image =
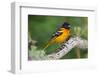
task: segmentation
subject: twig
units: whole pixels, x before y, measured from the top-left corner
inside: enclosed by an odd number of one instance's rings
[[[80,52],[80,50],[77,46],[75,51],[78,59],[79,58],[81,57]]]

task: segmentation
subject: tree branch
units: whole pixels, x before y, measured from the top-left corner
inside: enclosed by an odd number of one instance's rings
[[[62,58],[62,57],[72,50],[72,48],[77,47],[77,48],[86,49],[88,48],[88,41],[79,37],[72,37],[67,41],[64,43],[52,53],[48,55],[46,55],[44,50],[37,50],[36,46],[33,44],[35,44],[34,40],[31,39],[31,36],[29,39],[29,43],[32,43],[32,45],[30,45],[30,49],[31,48],[28,52],[29,53],[28,57],[30,57],[27,59],[32,60],[53,60]]]
[[[59,47],[56,51],[58,52],[50,54],[46,56],[48,60],[49,59],[58,59],[62,57],[68,53],[70,51],[71,51],[72,48],[77,47],[83,49],[89,48],[88,47],[88,41],[83,39],[79,37],[71,37],[70,39],[61,45],[61,47]]]

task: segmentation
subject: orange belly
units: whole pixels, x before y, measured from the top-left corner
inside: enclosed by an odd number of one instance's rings
[[[70,35],[70,31],[69,30],[65,30],[63,34],[62,34],[53,41],[56,43],[62,43],[68,39]]]

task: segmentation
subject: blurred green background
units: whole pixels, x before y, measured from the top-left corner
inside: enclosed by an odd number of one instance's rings
[[[28,15],[28,31],[33,41],[34,40],[38,42],[34,45],[37,47],[37,50],[42,50],[45,46],[48,41],[51,37],[52,35],[59,26],[65,22],[68,22],[71,26],[71,32],[72,36],[80,36],[81,38],[88,39],[88,17],[80,17],[66,16],[67,17],[63,16],[50,16],[34,15]],[[75,50],[76,50],[78,49],[77,48],[73,48],[72,51],[71,50],[68,54],[61,58],[62,59],[70,59],[77,58]],[[57,44],[53,44],[50,46],[45,50],[46,54],[50,54],[50,53],[54,52],[55,49],[58,49],[56,48],[60,46]],[[81,49],[79,49],[78,50],[80,50],[80,55],[81,58],[87,58],[88,52],[87,50],[89,49],[85,49],[84,51],[81,51]]]

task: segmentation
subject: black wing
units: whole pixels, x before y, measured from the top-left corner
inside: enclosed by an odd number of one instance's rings
[[[52,35],[51,39],[55,38],[61,35],[63,32],[58,31],[56,32]]]

